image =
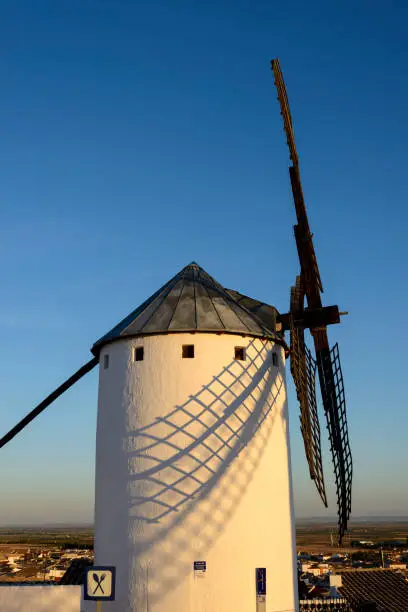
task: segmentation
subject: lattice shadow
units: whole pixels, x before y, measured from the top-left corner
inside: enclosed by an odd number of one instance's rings
[[[156,566],[145,567],[149,582],[149,601],[157,601],[179,582],[184,575],[191,570],[191,550],[208,551],[237,507],[261,458],[276,417],[272,410],[280,394],[285,392],[283,377],[272,364],[272,352],[267,341],[252,340],[247,346],[247,361],[233,361],[186,402],[150,424],[128,433],[128,454],[133,473],[129,481],[129,510],[133,525],[133,552],[137,547],[141,558],[150,556],[155,546],[166,540],[166,550],[160,550],[160,573]]]

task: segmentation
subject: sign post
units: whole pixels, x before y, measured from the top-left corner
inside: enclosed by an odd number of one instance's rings
[[[96,608],[97,612],[101,612],[102,608],[102,601],[115,601],[115,567],[111,566],[93,566],[85,569],[84,584],[84,600],[91,600],[96,601]]]

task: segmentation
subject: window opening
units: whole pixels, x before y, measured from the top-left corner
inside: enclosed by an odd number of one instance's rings
[[[278,354],[274,352],[272,354],[272,362],[274,366],[278,366]]]
[[[182,348],[182,358],[194,358],[194,345],[183,345]]]
[[[235,347],[234,351],[235,353],[235,359],[238,360],[246,360],[246,349],[243,347]]]
[[[134,353],[134,361],[140,361],[144,360],[144,347],[142,346],[138,346],[140,347],[136,347]]]
[[[105,354],[104,357],[104,362],[103,360],[104,366],[104,368],[105,370],[109,368],[109,354]]]

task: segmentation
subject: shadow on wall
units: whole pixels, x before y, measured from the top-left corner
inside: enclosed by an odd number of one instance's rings
[[[278,369],[272,365],[272,354],[270,342],[257,340],[250,341],[246,351],[246,361],[234,360],[196,394],[167,414],[148,425],[128,433],[127,444],[129,468],[132,472],[128,486],[129,493],[130,537],[134,565],[130,569],[131,575],[140,577],[140,571],[145,572],[144,585],[138,580],[130,580],[136,591],[129,596],[137,600],[142,596],[140,589],[144,589],[150,602],[157,602],[176,586],[191,569],[192,552],[203,555],[209,550],[237,508],[260,461],[275,420],[281,410],[272,410],[278,397],[285,393],[284,381]],[[159,553],[160,563],[151,562]]]

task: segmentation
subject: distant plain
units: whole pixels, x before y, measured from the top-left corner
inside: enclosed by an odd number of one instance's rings
[[[352,540],[360,540],[371,541],[375,543],[386,540],[407,541],[408,535],[408,517],[384,518],[379,517],[369,518],[362,517],[351,522],[349,531],[344,539],[342,549],[338,548],[337,541],[336,520],[302,519],[296,523],[296,538],[297,550],[303,550],[313,552],[335,551],[350,549]],[[51,526],[0,527],[0,552],[28,548],[50,548],[93,548],[93,525],[78,526],[74,525],[53,525]]]
[[[350,522],[348,532],[344,538],[343,544],[341,548],[337,546],[337,533],[335,520],[329,521],[299,520],[296,525],[296,537],[297,549],[313,552],[322,551],[331,551],[336,552],[342,550],[347,550],[351,549],[351,542],[355,540],[377,542],[392,540],[398,541],[403,540],[407,541],[408,533],[408,517],[381,517],[365,518],[363,517]],[[356,546],[353,550],[359,549]]]

